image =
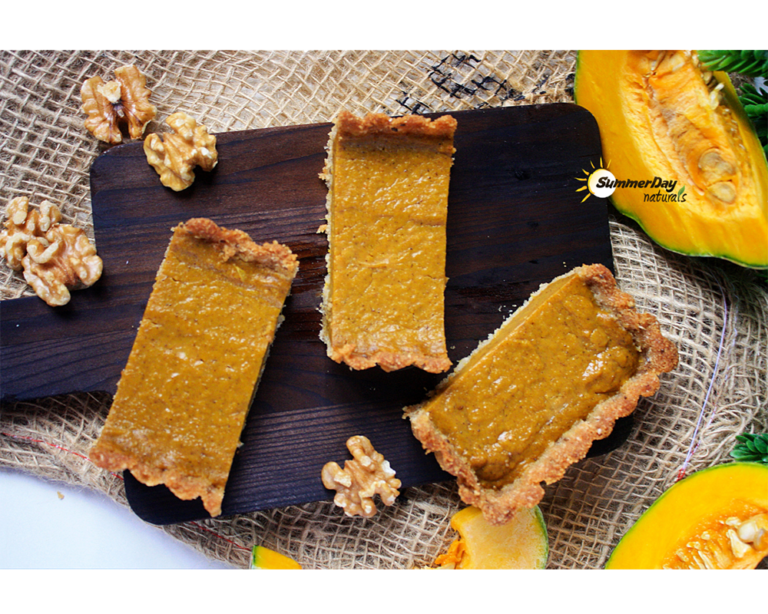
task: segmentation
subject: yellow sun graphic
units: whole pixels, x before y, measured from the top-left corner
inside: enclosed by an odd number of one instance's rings
[[[589,163],[593,170],[591,172],[585,169],[582,171],[586,177],[576,177],[575,180],[586,183],[586,185],[576,189],[576,192],[588,191],[581,203],[585,202],[590,196],[594,195],[600,197],[608,197],[614,190],[614,188],[597,187],[596,184],[599,179],[605,177],[611,180],[615,180],[612,173],[608,170],[610,163],[604,165],[603,161],[601,156],[599,168],[591,162]]]

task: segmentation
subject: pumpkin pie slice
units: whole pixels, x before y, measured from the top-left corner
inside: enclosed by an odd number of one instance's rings
[[[579,267],[542,287],[447,377],[426,402],[406,408],[413,432],[428,452],[433,452],[443,469],[457,477],[462,501],[480,508],[490,524],[505,524],[519,508],[535,506],[543,497],[542,483],[551,484],[562,477],[567,467],[585,456],[594,440],[608,437],[617,418],[631,414],[641,396],[651,396],[660,386],[658,375],[677,366],[677,349],[661,333],[655,317],[635,311],[633,298],[618,289],[613,275],[602,264]]]
[[[100,467],[114,471],[129,469],[138,480],[150,486],[165,484],[180,500],[200,497],[211,516],[219,516],[227,479],[243,426],[275,332],[282,319],[281,311],[298,268],[296,257],[288,248],[277,243],[257,245],[243,231],[222,229],[209,219],[196,218],[176,227],[157,277],[105,425],[89,456]]]
[[[444,305],[447,201],[456,121],[449,115],[432,120],[419,116],[408,116],[392,119],[382,114],[368,114],[364,119],[341,111],[330,134],[329,151],[323,176],[327,184],[328,273],[323,296],[323,322],[321,337],[327,346],[327,353],[335,362],[343,362],[353,369],[365,369],[378,365],[387,372],[414,365],[429,372],[444,372],[452,365],[447,355],[444,325]]]

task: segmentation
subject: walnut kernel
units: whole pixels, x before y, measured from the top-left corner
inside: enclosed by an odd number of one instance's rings
[[[145,139],[144,149],[148,162],[157,172],[163,185],[177,191],[187,188],[194,182],[194,167],[199,166],[205,171],[211,171],[217,164],[216,137],[209,134],[205,126],[198,124],[195,119],[182,112],[177,112],[167,118],[166,122],[175,132],[161,136],[157,134],[151,134]]]
[[[148,102],[151,91],[146,86],[146,78],[134,65],[118,67],[115,71],[116,80],[105,83],[98,75],[86,80],[81,88],[82,111],[88,115],[84,126],[98,139],[111,144],[121,143],[123,138],[122,127],[126,128],[131,139],[142,138],[146,125],[156,116],[156,107]]]
[[[384,505],[391,506],[399,494],[400,480],[395,478],[395,472],[381,454],[376,451],[369,440],[363,436],[353,436],[347,442],[347,447],[355,460],[347,460],[343,470],[335,461],[325,464],[321,473],[322,482],[326,488],[337,491],[333,502],[344,509],[346,515],[371,518],[377,511],[372,497],[378,493]]]
[[[35,210],[29,211],[29,202],[27,197],[16,197],[8,204],[6,213],[8,218],[3,225],[4,229],[0,234],[0,256],[4,257],[9,266],[15,270],[22,270],[22,260],[25,254],[28,242],[34,237],[42,237],[52,226],[60,221],[61,215],[58,207],[46,200]]]
[[[23,276],[39,297],[52,306],[65,305],[70,299],[69,288],[88,287],[100,278],[103,266],[94,246],[90,243],[84,231],[67,224],[60,224],[61,214],[58,207],[47,201],[43,202],[38,209],[29,210],[28,197],[19,197],[12,200],[7,207],[7,218],[0,236],[0,253],[14,270],[23,270]]]

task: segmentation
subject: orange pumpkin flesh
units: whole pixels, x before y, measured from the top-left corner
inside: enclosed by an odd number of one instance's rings
[[[768,466],[755,463],[742,462],[720,465],[700,471],[673,485],[647,510],[619,542],[606,565],[606,569],[753,569],[768,553]]]
[[[254,546],[252,550],[250,569],[267,570],[295,570],[302,569],[301,565],[291,558],[262,546]]]
[[[548,555],[548,540],[546,526],[542,513],[538,507],[520,509],[508,523],[499,526],[488,523],[484,518],[480,509],[470,506],[454,514],[451,520],[451,527],[459,533],[458,539],[453,542],[446,553],[437,557],[435,564],[445,569],[544,569]]]

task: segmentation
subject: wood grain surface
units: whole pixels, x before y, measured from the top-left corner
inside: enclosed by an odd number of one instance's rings
[[[198,172],[194,186],[178,194],[163,187],[146,160],[140,142],[112,148],[95,161],[90,172],[96,245],[104,263],[104,277],[91,288],[75,292],[68,306],[52,309],[35,297],[1,302],[0,356],[3,398],[28,399],[74,391],[114,391],[174,226],[190,217],[209,217],[222,226],[244,230],[257,242],[277,240],[288,245],[300,258],[300,269],[284,311],[285,320],[277,334],[233,466],[223,504],[223,515],[332,498],[320,481],[320,468],[331,459],[342,464],[349,456],[344,443],[349,436],[363,433],[386,456],[405,487],[448,478],[431,456],[426,456],[402,415],[403,406],[421,401],[442,377],[411,368],[388,374],[377,368],[358,372],[330,361],[319,338],[321,293],[325,275],[326,236],[316,232],[325,221],[326,188],[320,179],[330,123],[218,134],[219,165],[210,173]],[[589,113],[576,105],[552,104],[457,112],[456,151],[450,185],[445,306],[449,356],[455,364],[500,325],[540,285],[580,264],[600,262],[612,268],[606,201],[575,192],[584,171],[600,164],[601,149],[597,125]],[[145,487],[126,473],[126,490],[131,507],[142,519],[161,524],[207,517],[200,501],[180,502],[164,487]],[[604,452],[624,436],[630,422],[624,421],[619,434],[599,444]]]

